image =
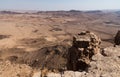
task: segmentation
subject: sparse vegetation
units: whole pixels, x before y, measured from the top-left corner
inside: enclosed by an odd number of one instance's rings
[[[106,73],[105,77],[119,77],[120,75],[119,71],[120,71],[119,65],[120,65],[119,60],[120,56],[118,50],[119,52],[120,48],[117,44],[116,47],[113,47],[114,43],[114,37],[116,34],[119,29],[120,31],[119,20],[118,21],[119,17],[118,18],[119,13],[115,13],[111,12],[110,13],[106,13],[99,11],[91,11],[85,12],[74,10],[70,10],[72,11],[45,11],[47,12],[42,11],[34,13],[17,13],[6,11],[1,12],[0,17],[0,77],[33,77],[37,70],[38,72],[36,73],[40,75],[41,71],[45,73],[46,74],[50,72],[54,74],[56,73],[61,77],[61,74],[65,75],[65,77],[70,77],[71,74],[71,76],[80,74],[80,76],[85,77],[90,77],[88,76],[96,77],[94,76],[103,77]],[[102,50],[97,54],[92,56],[90,59],[89,65],[87,69],[81,67],[87,67],[86,66],[86,62],[75,63],[78,64],[79,67],[77,74],[76,72],[72,70],[71,72],[67,70],[67,61],[69,49],[73,46],[72,41],[73,41],[72,37],[76,34],[77,34],[83,31],[89,31],[94,33],[103,40],[102,41],[100,47],[100,48],[93,44],[88,47],[89,43],[89,42],[82,41],[76,44],[76,45],[82,47],[81,50],[82,53],[76,55],[81,58],[79,60],[85,61],[84,57],[86,58],[90,52],[91,51],[95,51],[97,48]],[[94,41],[93,36],[90,36],[92,41]],[[117,36],[117,43],[119,39]],[[85,54],[81,56],[80,55],[80,54]],[[83,71],[79,70],[81,68]],[[83,52],[83,49],[84,49],[85,52]],[[76,47],[75,50],[77,49]],[[5,76],[8,75],[10,76]]]

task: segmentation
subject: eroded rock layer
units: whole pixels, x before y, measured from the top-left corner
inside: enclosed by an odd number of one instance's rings
[[[67,66],[68,70],[75,70],[73,71],[82,70],[86,70],[87,66],[88,67],[91,60],[92,56],[99,52],[100,48],[99,47],[101,40],[100,41],[99,37],[97,37],[94,33],[87,31],[83,32],[82,32],[79,34],[74,36],[73,39],[73,44],[71,48],[69,49],[68,54],[68,61]]]

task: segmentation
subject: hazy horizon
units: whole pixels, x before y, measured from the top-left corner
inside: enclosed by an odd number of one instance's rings
[[[68,10],[66,11],[71,10],[80,10],[84,11],[89,10],[116,10],[120,9],[120,0],[105,0],[101,1],[95,0],[60,0],[62,1],[54,0],[1,0],[0,3],[0,10],[34,10],[39,11],[37,10],[42,11],[50,11],[65,10],[65,11]]]

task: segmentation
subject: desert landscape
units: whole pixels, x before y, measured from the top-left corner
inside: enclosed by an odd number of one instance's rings
[[[100,10],[92,11],[83,11],[72,10],[68,11],[49,11],[27,12],[23,12],[25,13],[20,12],[4,11],[0,11],[0,77],[119,77],[120,75],[120,47],[119,45],[115,46],[114,40],[117,33],[120,29],[120,11],[98,11]],[[101,39],[101,43],[99,46],[100,50],[97,54],[93,55],[89,65],[90,65],[87,69],[79,70],[73,71],[75,70],[68,70],[67,67],[67,57],[69,50],[73,43],[73,36],[80,33],[84,31],[88,31],[92,32],[98,37]],[[43,74],[47,75],[45,76],[41,75]],[[117,39],[120,40],[120,38]]]

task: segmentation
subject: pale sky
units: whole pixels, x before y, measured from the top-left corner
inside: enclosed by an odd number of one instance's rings
[[[120,0],[0,0],[0,10],[45,10],[43,11],[52,10],[50,11],[55,10],[72,10],[70,9],[79,10],[105,10],[110,9],[108,10],[113,9],[113,10],[116,9],[120,9]]]

